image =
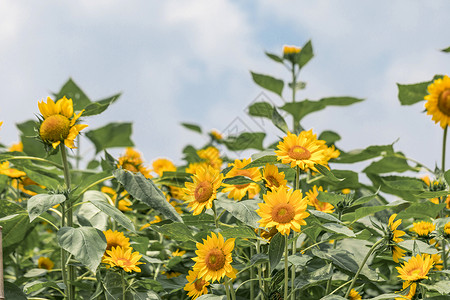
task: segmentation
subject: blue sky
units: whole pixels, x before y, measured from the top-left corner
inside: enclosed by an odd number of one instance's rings
[[[157,1],[112,1],[108,0],[52,1],[31,2],[12,0],[2,0],[0,4],[0,88],[1,92],[0,119],[4,121],[0,134],[0,142],[8,145],[18,141],[18,132],[14,124],[33,119],[38,112],[37,103],[59,89],[68,78],[72,77],[94,101],[121,91],[123,96],[99,117],[85,118],[90,130],[114,121],[134,122],[133,140],[148,162],[162,156],[180,162],[182,149],[188,142],[200,147],[207,139],[180,127],[181,122],[196,123],[206,130],[215,128],[222,132],[237,117],[253,129],[260,127],[244,113],[246,108],[263,91],[252,82],[249,70],[287,79],[286,71],[265,57],[264,51],[280,53],[284,44],[302,45],[311,38],[316,56],[302,71],[300,79],[308,83],[307,88],[299,94],[298,100],[306,98],[314,100],[330,96],[352,96],[367,99],[349,108],[330,108],[304,118],[303,127],[316,131],[335,130],[343,137],[337,145],[346,151],[378,144],[389,144],[400,138],[395,148],[433,168],[436,161],[440,164],[442,130],[423,113],[423,104],[402,108],[397,98],[396,83],[412,83],[429,80],[436,74],[447,74],[450,69],[450,55],[438,51],[450,45],[448,37],[450,2],[444,0],[432,1],[233,1],[229,0]],[[282,133],[266,122],[262,125],[269,134],[266,145]],[[86,141],[82,150],[88,157],[95,151]],[[266,93],[273,103],[283,104],[274,94]]]

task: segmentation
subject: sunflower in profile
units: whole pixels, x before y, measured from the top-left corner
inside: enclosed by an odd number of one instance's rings
[[[112,231],[111,229],[108,230],[103,232],[105,236],[107,243],[107,245],[106,250],[110,250],[114,247],[121,247],[124,249],[129,248],[130,246],[129,238],[125,237],[123,233],[121,232],[116,231]]]
[[[395,298],[395,300],[399,300],[412,299],[413,296],[415,295],[417,287],[417,283],[408,281],[404,281],[402,287],[402,291],[403,293],[407,292],[407,294],[402,297]],[[406,298],[403,298],[404,297]]]
[[[204,149],[198,150],[197,153],[198,156],[205,161],[214,168],[220,170],[222,165],[223,161],[220,157],[220,153],[218,149],[215,147],[211,146]]]
[[[49,96],[47,99],[47,103],[39,102],[38,105],[42,118],[40,124],[39,133],[40,137],[44,143],[52,145],[55,149],[62,141],[69,148],[76,148],[74,145],[74,141],[80,131],[88,126],[84,124],[76,124],[76,122],[84,110],[77,114],[74,114],[73,104],[72,99],[68,99],[64,96],[55,103]]]
[[[433,223],[425,221],[421,221],[419,222],[414,222],[412,228],[410,228],[410,231],[415,232],[418,236],[423,237],[429,237],[430,233],[434,231],[435,230],[435,226]]]
[[[54,265],[54,263],[50,258],[46,257],[39,257],[38,262],[38,268],[42,269],[51,270],[53,269]]]
[[[400,219],[394,222],[394,221],[398,214],[394,214],[390,216],[388,223],[388,230],[389,244],[388,248],[391,250],[393,257],[394,262],[399,263],[399,258],[401,258],[405,255],[406,251],[397,246],[396,244],[404,240],[400,237],[404,235],[405,235],[405,231],[397,230],[398,226],[401,224],[402,220]]]
[[[318,200],[317,198],[319,194],[319,190],[323,192],[323,188],[321,185],[318,189],[314,184],[312,191],[311,189],[309,192],[306,192],[307,198],[308,196],[309,205],[315,207],[316,210],[327,213],[332,213],[334,210],[334,206],[331,204],[327,202],[323,202]]]
[[[219,141],[223,139],[223,137],[221,133],[215,129],[212,129],[210,133],[210,134],[214,139]]]
[[[412,257],[401,266],[396,268],[399,273],[398,277],[405,281],[414,282],[424,279],[428,279],[427,275],[433,265],[433,260],[429,254],[418,254]]]
[[[354,289],[352,289],[349,294],[349,300],[361,300],[362,298],[360,294]]]
[[[198,272],[194,270],[194,271],[189,270],[188,274],[186,278],[189,282],[184,286],[184,290],[188,292],[188,296],[193,300],[199,297],[200,296],[208,293],[207,287],[210,283],[198,277]]]
[[[425,107],[427,111],[427,114],[432,116],[432,120],[436,123],[440,122],[440,126],[444,129],[450,124],[450,78],[446,75],[442,78],[436,79],[429,85],[427,89],[429,94],[425,96],[426,104],[425,102]]]
[[[268,164],[264,167],[262,177],[267,187],[272,188],[277,188],[283,185],[287,185],[287,180],[285,178],[285,173],[283,172],[279,172],[279,171],[277,166]]]
[[[188,202],[188,207],[193,211],[193,215],[197,215],[201,213],[205,208],[208,209],[212,208],[213,200],[216,198],[217,190],[222,184],[223,176],[219,171],[210,166],[203,169],[199,169],[197,173],[193,176],[193,182],[186,182],[184,191],[186,195],[185,194],[184,200]]]
[[[203,239],[203,243],[196,243],[197,249],[195,252],[198,257],[191,258],[196,262],[193,267],[193,271],[198,272],[198,277],[204,280],[213,282],[221,280],[223,277],[236,278],[236,270],[231,266],[232,258],[231,254],[234,248],[235,242],[235,238],[230,238],[225,241],[222,235],[219,232],[217,235],[213,232],[207,239]]]
[[[160,158],[153,161],[152,165],[153,171],[159,175],[160,176],[162,176],[164,172],[174,172],[176,171],[176,167],[173,163],[173,162],[168,159],[164,158]]]
[[[230,178],[238,176],[243,176],[255,181],[250,183],[238,185],[227,184],[223,184],[224,188],[221,192],[225,193],[229,192],[228,198],[232,198],[236,200],[241,200],[248,192],[248,198],[251,199],[255,197],[260,191],[260,187],[256,182],[261,180],[261,173],[257,167],[254,168],[242,169],[246,166],[251,163],[251,158],[247,159],[242,160],[236,159],[234,163],[228,165],[233,167],[227,174],[226,178]]]
[[[143,256],[136,252],[132,252],[133,249],[131,247],[127,248],[123,248],[119,246],[115,247],[112,247],[111,250],[106,250],[106,254],[103,258],[102,262],[107,264],[111,267],[118,267],[122,268],[125,272],[141,272],[141,269],[137,266],[144,263],[138,261]]]
[[[304,219],[310,215],[306,212],[307,206],[307,197],[304,198],[300,190],[293,191],[285,186],[283,186],[273,191],[269,191],[267,194],[263,195],[264,203],[258,203],[259,207],[256,211],[261,218],[262,219],[258,221],[263,228],[271,228],[275,226],[280,233],[284,235],[289,235],[291,229],[297,232],[301,232],[301,225],[306,225],[306,221]]]
[[[289,132],[277,146],[279,150],[275,150],[278,160],[281,160],[283,164],[290,164],[292,168],[298,166],[301,170],[306,170],[310,169],[317,172],[315,165],[317,164],[327,166],[327,157],[325,154],[326,146],[324,141],[317,139],[316,134],[312,134],[312,129],[308,131],[302,131],[298,136]]]
[[[146,177],[147,178],[151,178],[152,176],[150,174],[150,170],[148,169],[144,166],[144,162],[141,156],[141,154],[132,148],[127,148],[125,154],[119,157],[118,163],[117,167],[136,173],[140,173]]]

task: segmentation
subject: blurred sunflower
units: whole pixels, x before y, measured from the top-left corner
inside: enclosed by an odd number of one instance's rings
[[[425,107],[427,111],[427,114],[432,116],[432,120],[436,123],[440,122],[440,126],[444,129],[450,124],[450,78],[446,75],[442,78],[436,79],[428,86],[427,90],[429,94],[425,96],[426,104],[425,102]]]
[[[144,230],[146,228],[150,227],[151,224],[155,224],[161,222],[162,220],[157,214],[155,217],[154,215],[154,220],[150,221],[150,222],[143,225],[140,229],[140,230]]]
[[[132,209],[128,207],[131,206],[132,202],[128,199],[124,198],[129,194],[125,191],[123,191],[120,195],[121,199],[122,197],[124,199],[119,200],[118,207],[119,210],[124,211],[132,211]],[[115,190],[110,187],[106,186],[101,187],[101,192],[102,192],[109,195],[114,204],[116,204],[117,200],[117,194]]]
[[[206,168],[209,164],[208,162],[204,161],[202,162],[198,162],[190,163],[184,172],[192,174],[196,174],[197,170],[201,168]]]
[[[12,152],[16,151],[19,152],[23,152],[23,143],[21,142],[17,142],[19,143],[14,144],[9,147],[8,151]]]
[[[399,273],[398,277],[405,281],[413,282],[428,278],[427,275],[434,263],[431,257],[431,255],[427,254],[418,254],[412,257],[402,265],[396,268]]]
[[[265,168],[264,166],[262,177],[267,187],[272,188],[277,188],[283,185],[287,185],[287,180],[285,178],[285,173],[283,172],[279,172],[278,167],[274,165],[266,164]]]
[[[6,162],[0,163],[0,174],[6,175],[11,178],[16,179],[20,178],[21,177],[26,176],[26,173],[13,168],[10,168],[10,164],[8,161],[4,161]]]
[[[138,261],[143,256],[136,252],[132,252],[133,249],[131,247],[127,248],[123,248],[119,246],[115,247],[112,247],[111,250],[107,250],[105,255],[102,260],[103,263],[109,264],[110,267],[118,267],[122,268],[125,272],[141,272],[141,269],[137,266],[144,263]]]
[[[327,202],[323,202],[318,200],[317,198],[319,194],[319,190],[323,192],[323,188],[321,185],[318,189],[314,184],[312,191],[311,189],[309,192],[306,192],[306,196],[308,197],[309,204],[310,206],[314,206],[316,210],[327,213],[332,213],[334,210],[334,206],[331,204]]]
[[[189,282],[184,286],[184,290],[188,292],[188,296],[193,300],[199,297],[200,296],[208,293],[207,287],[210,283],[198,277],[198,271],[193,270],[192,272],[190,269],[186,278]]]
[[[210,165],[214,168],[220,170],[222,165],[223,161],[220,157],[220,153],[218,149],[215,147],[211,146],[204,149],[199,150],[198,149],[197,154],[200,158],[204,160]]]
[[[112,247],[119,247],[119,246],[125,249],[130,247],[130,245],[129,238],[125,237],[123,233],[121,232],[116,231],[112,231],[111,229],[108,230],[103,232],[105,236],[107,243],[106,251],[112,249]]]
[[[360,294],[354,289],[352,289],[349,294],[349,300],[361,300],[362,298]]]
[[[176,167],[173,163],[173,162],[168,159],[164,158],[160,158],[155,160],[154,160],[152,164],[153,171],[159,175],[160,176],[162,176],[164,172],[174,172],[176,171]]]
[[[255,197],[260,191],[260,187],[256,182],[261,180],[261,174],[258,168],[256,166],[255,168],[243,169],[246,166],[251,163],[251,158],[247,159],[242,160],[236,159],[234,163],[228,165],[234,167],[227,173],[226,178],[230,178],[238,176],[243,176],[255,181],[251,183],[238,185],[227,184],[223,184],[224,188],[221,192],[225,193],[229,192],[228,198],[232,198],[236,200],[241,200],[248,192],[248,198],[251,199]]]
[[[152,176],[150,174],[150,170],[146,168],[143,164],[143,160],[140,153],[135,150],[132,148],[127,148],[125,154],[119,157],[117,166],[129,171],[136,173],[139,172],[145,176],[147,178],[151,178]]]
[[[46,257],[39,257],[38,262],[38,268],[42,269],[51,270],[53,269],[54,265],[54,263],[50,258]]]
[[[448,236],[450,236],[450,222],[449,222],[445,224],[444,229],[444,233]]]
[[[394,262],[399,263],[399,259],[401,258],[405,255],[406,251],[397,246],[396,244],[404,240],[400,237],[404,235],[405,235],[405,231],[397,230],[398,226],[401,224],[402,220],[400,219],[394,222],[394,221],[397,216],[397,214],[392,214],[394,215],[391,215],[388,222],[389,238],[389,244],[388,248],[391,250],[393,257]]]
[[[62,141],[69,148],[76,148],[74,145],[74,141],[80,131],[88,126],[84,124],[76,124],[76,122],[84,110],[77,114],[74,114],[72,99],[68,99],[64,96],[55,103],[50,97],[47,97],[47,104],[43,101],[38,103],[38,106],[43,119],[41,119],[39,131],[40,137],[44,143],[51,144],[55,149]]]
[[[218,131],[214,129],[212,130],[211,130],[210,134],[214,139],[219,140],[219,141],[223,139],[223,138],[222,134]]]

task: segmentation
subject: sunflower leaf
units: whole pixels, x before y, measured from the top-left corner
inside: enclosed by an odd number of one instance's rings
[[[276,62],[281,63],[283,62],[283,58],[279,56],[272,53],[266,52],[265,51],[266,56],[267,56]]]
[[[30,222],[55,205],[59,204],[65,201],[66,199],[65,195],[59,194],[50,195],[48,194],[39,194],[31,197],[27,202],[27,208],[30,220]]]
[[[109,106],[111,104],[115,102],[121,96],[121,92],[117,94],[112,96],[105,99],[104,99],[94,102],[91,103],[85,107],[85,110],[82,115],[83,117],[97,115],[101,113],[106,110]]]
[[[201,127],[195,124],[187,123],[181,123],[181,125],[188,129],[196,132],[201,134],[202,132],[202,131]]]
[[[311,41],[310,39],[306,44],[302,47],[300,52],[296,54],[296,61],[299,66],[300,69],[304,66],[312,59],[314,55]]]
[[[280,261],[283,255],[285,246],[285,237],[279,232],[273,236],[269,245],[269,256],[270,272],[272,272],[273,271]]]
[[[274,78],[268,75],[260,74],[252,72],[251,73],[254,82],[263,88],[273,92],[279,95],[280,96],[282,96],[283,86],[284,88],[284,83],[282,80]]]
[[[405,84],[405,85],[397,83],[398,89],[398,97],[400,101],[401,105],[411,105],[421,101],[426,100],[424,98],[427,94],[427,87],[435,80],[444,77],[441,75],[436,75],[432,80],[425,82],[418,83],[414,84]]]
[[[106,126],[93,130],[89,131],[85,134],[94,144],[96,148],[96,153],[98,153],[105,149],[117,147],[130,147],[135,146],[131,139],[132,127],[132,123],[120,123],[114,122],[106,125]]]
[[[55,102],[65,96],[69,99],[72,99],[74,111],[80,111],[92,103],[91,101],[78,85],[74,82],[72,78],[69,78],[69,79],[63,86],[58,93],[54,94],[55,98],[56,96]]]

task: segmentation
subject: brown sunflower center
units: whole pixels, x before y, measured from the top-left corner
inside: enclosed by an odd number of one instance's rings
[[[196,201],[201,203],[205,202],[209,200],[213,194],[213,188],[210,182],[206,181],[203,181],[198,184],[194,192],[194,194]]]
[[[274,176],[270,175],[269,174],[266,178],[266,180],[269,184],[269,185],[277,187],[281,186],[280,185],[278,181]]]
[[[206,265],[208,269],[213,271],[217,271],[223,268],[225,264],[226,260],[223,251],[217,248],[214,248],[209,251],[206,256],[205,261]]]
[[[438,102],[438,107],[441,112],[448,116],[450,116],[450,89],[446,89],[439,95]]]
[[[194,284],[195,289],[198,291],[202,291],[203,288],[206,282],[202,279],[197,279]]]
[[[311,156],[311,152],[307,149],[304,147],[296,145],[296,146],[293,147],[289,149],[288,153],[289,157],[294,158],[292,159],[300,160],[309,159]]]
[[[40,127],[40,135],[43,140],[47,142],[53,143],[55,142],[64,140],[69,135],[70,127],[70,120],[66,117],[62,115],[56,114],[58,115],[53,115],[46,118],[42,123]]]
[[[122,246],[122,245],[115,241],[110,241],[112,242],[107,242],[107,246],[106,250],[111,250],[113,246],[114,247]]]
[[[272,211],[272,219],[276,222],[283,224],[288,223],[293,219],[295,215],[295,211],[292,205],[288,203],[283,203],[275,206]]]

